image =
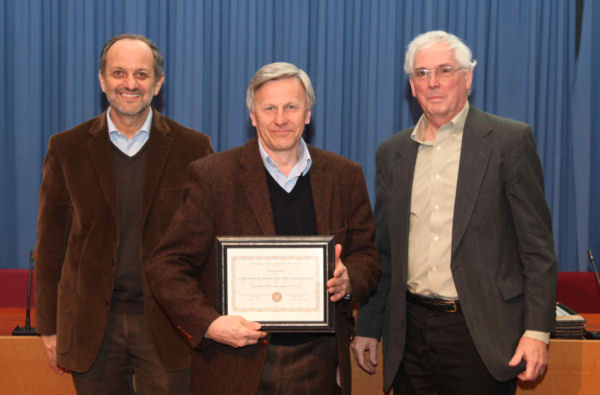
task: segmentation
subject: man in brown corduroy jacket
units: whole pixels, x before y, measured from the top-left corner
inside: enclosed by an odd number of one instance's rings
[[[188,394],[189,384],[190,348],[173,327],[152,296],[144,275],[143,266],[168,226],[173,215],[183,200],[186,169],[190,162],[213,152],[207,136],[178,124],[150,108],[151,99],[158,94],[164,80],[162,55],[152,41],[140,35],[125,34],[111,38],[101,52],[99,71],[100,84],[111,106],[106,112],[75,127],[51,137],[43,168],[35,255],[36,321],[51,366],[58,374],[70,369],[78,393],[132,393],[134,372],[137,393],[168,394]]]

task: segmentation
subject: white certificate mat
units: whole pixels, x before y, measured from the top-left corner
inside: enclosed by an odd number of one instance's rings
[[[326,288],[327,279],[331,276],[334,261],[333,236],[285,237],[217,237],[218,254],[217,265],[220,312],[226,315],[238,315],[248,320],[260,322],[270,331],[311,332],[332,330],[332,308]]]

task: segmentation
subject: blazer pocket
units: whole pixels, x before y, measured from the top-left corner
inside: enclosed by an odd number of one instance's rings
[[[498,282],[497,285],[500,292],[504,301],[508,301],[519,296],[523,295],[523,278],[520,276],[514,276]]]

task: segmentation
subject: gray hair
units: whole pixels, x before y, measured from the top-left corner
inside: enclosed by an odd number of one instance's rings
[[[143,42],[149,46],[153,54],[154,60],[154,69],[155,77],[157,78],[164,74],[164,57],[152,40],[142,35],[130,33],[125,33],[112,37],[104,46],[100,54],[99,67],[99,71],[104,74],[107,53],[115,42],[125,39],[138,40]]]
[[[309,110],[314,105],[315,101],[315,97],[311,81],[307,73],[293,64],[284,62],[277,62],[275,63],[267,64],[259,69],[252,78],[247,89],[246,100],[247,107],[250,112],[254,112],[254,99],[256,91],[265,84],[271,81],[292,78],[297,78],[304,88],[306,96],[306,104]]]
[[[440,30],[431,31],[421,34],[416,37],[409,43],[405,56],[404,70],[409,76],[413,74],[414,70],[414,58],[416,53],[431,46],[441,42],[445,42],[450,50],[454,52],[455,57],[461,68],[469,69],[473,69],[477,63],[476,61],[472,61],[472,52],[457,36]]]

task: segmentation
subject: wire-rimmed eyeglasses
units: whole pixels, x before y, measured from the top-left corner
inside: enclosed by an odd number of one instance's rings
[[[441,79],[446,78],[452,77],[458,70],[465,69],[460,67],[445,66],[438,67],[429,69],[425,68],[421,68],[415,69],[412,75],[412,79],[419,81],[429,80],[433,71],[436,77]]]

